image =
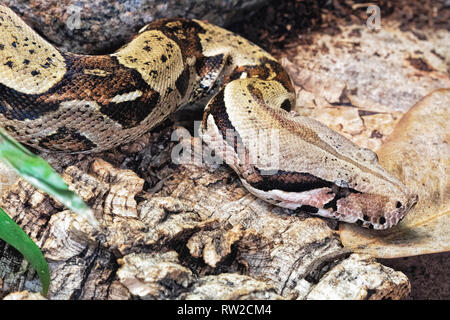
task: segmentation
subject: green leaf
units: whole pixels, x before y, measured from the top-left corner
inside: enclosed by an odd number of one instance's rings
[[[38,246],[33,241],[10,217],[0,208],[0,238],[19,251],[31,264],[37,272],[42,284],[42,291],[43,295],[46,295],[48,291],[50,280],[50,275],[47,263]]]
[[[32,153],[11,137],[0,127],[0,160],[15,169],[20,176],[37,188],[42,190],[59,201],[74,212],[84,218],[93,226],[97,228],[99,224],[92,211],[78,195],[71,191],[63,180],[44,159]],[[37,246],[26,234],[4,211],[0,209],[0,237],[23,254],[25,258],[29,261],[38,273],[43,287],[43,293],[47,294],[50,278],[48,266],[40,250]]]
[[[37,188],[42,190],[50,195],[62,203],[67,207],[88,221],[93,227],[98,227],[98,223],[92,211],[78,195],[68,189],[67,185],[63,180],[44,159],[32,153],[11,137],[0,127],[0,159],[8,165],[17,171],[20,176]]]

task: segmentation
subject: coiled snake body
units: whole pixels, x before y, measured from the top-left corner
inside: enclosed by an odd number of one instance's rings
[[[289,76],[272,56],[243,38],[221,28],[201,21],[182,19],[163,19],[147,25],[127,44],[113,54],[94,56],[74,54],[60,51],[37,34],[6,6],[0,6],[0,122],[2,127],[22,142],[38,149],[65,152],[95,152],[107,149],[132,140],[161,122],[180,107],[214,92],[205,109],[201,130],[202,140],[231,166],[249,191],[268,202],[291,209],[300,208],[316,214],[379,229],[383,229],[396,224],[417,200],[415,195],[408,192],[404,185],[380,166],[376,154],[367,149],[361,148],[317,121],[287,112],[295,103],[295,94]],[[257,161],[248,161],[255,153],[250,146],[258,137],[275,135],[277,147],[276,161],[258,153]],[[228,139],[230,131],[234,137]]]

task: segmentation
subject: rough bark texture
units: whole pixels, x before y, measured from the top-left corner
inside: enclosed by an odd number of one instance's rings
[[[404,275],[365,257],[350,254],[340,243],[335,222],[271,206],[249,194],[241,185],[234,173],[224,165],[213,167],[205,165],[173,165],[170,152],[175,145],[164,132],[142,137],[151,144],[137,152],[136,147],[139,143],[108,153],[91,156],[46,156],[50,161],[64,166],[63,179],[94,209],[102,230],[95,230],[83,220],[25,182],[20,180],[4,193],[0,204],[40,246],[49,262],[52,280],[48,299],[128,299],[132,297],[147,299],[262,299],[367,298],[371,297],[399,299],[408,295],[409,281]],[[37,291],[39,284],[36,277],[12,249],[4,245],[0,262],[2,273],[4,294],[18,290]],[[154,184],[160,187],[148,187],[149,178],[144,179],[125,167],[133,167],[135,172],[146,167],[150,171],[158,171],[162,179]],[[170,150],[164,153],[151,153],[152,149]],[[330,277],[338,281],[337,291]],[[136,152],[127,155],[124,149]],[[361,288],[369,292],[364,296]],[[330,296],[326,288],[335,294]],[[108,159],[113,165],[100,158]]]
[[[84,53],[95,54],[107,52],[118,48],[136,34],[138,30],[146,24],[161,18],[176,17],[203,19],[219,25],[223,25],[242,18],[249,11],[259,7],[269,1],[265,0],[248,0],[244,1],[228,0],[124,0],[117,1],[101,0],[92,1],[88,0],[35,0],[29,1],[3,0],[2,2],[21,15],[30,25],[53,43],[65,50],[76,53]]]

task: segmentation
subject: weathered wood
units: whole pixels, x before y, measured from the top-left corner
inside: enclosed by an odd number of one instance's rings
[[[340,243],[335,222],[272,206],[254,197],[245,190],[233,172],[224,165],[213,167],[205,165],[173,165],[169,152],[152,154],[150,149],[171,150],[175,146],[166,133],[163,137],[156,133],[146,137],[152,144],[131,155],[121,152],[79,156],[53,156],[52,163],[58,161],[64,170],[62,175],[66,182],[93,208],[101,226],[101,230],[95,230],[85,221],[21,179],[3,195],[0,204],[40,246],[49,262],[52,279],[48,299],[127,299],[133,297],[149,299],[192,299],[196,298],[251,299],[306,299],[326,296],[323,287],[330,288],[329,274],[338,268],[344,268],[348,276],[339,280],[339,288],[353,287],[361,289],[360,282],[354,282],[365,274],[371,279],[367,287],[371,297],[402,298],[408,293],[409,283],[406,277],[369,259],[351,254]],[[35,292],[39,285],[36,275],[22,271],[3,283],[3,293],[27,289]],[[144,161],[149,171],[160,172],[146,181],[130,170],[117,168],[131,166],[135,169],[144,166]],[[0,266],[14,256],[16,266],[23,262],[9,249],[0,258]],[[370,298],[343,290],[335,293],[335,298]],[[108,159],[114,166],[100,158]],[[153,181],[157,175],[160,181]]]

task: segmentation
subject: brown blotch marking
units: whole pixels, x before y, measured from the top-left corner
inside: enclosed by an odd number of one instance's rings
[[[430,52],[440,59],[443,60],[445,60],[445,57],[440,54],[439,53],[434,50],[436,49],[432,49]]]
[[[380,112],[374,111],[362,110],[358,110],[358,114],[360,117],[374,115],[380,114]],[[335,105],[342,105],[342,103],[338,103]]]
[[[324,204],[323,208],[325,209],[329,209],[330,208],[334,211],[338,211],[337,204],[338,200],[345,198],[351,194],[360,194],[362,193],[354,189],[346,187],[342,187],[335,184],[333,184],[332,189],[332,193],[334,194],[334,198],[325,204]]]
[[[162,32],[167,37],[175,42],[180,47],[184,63],[188,57],[194,57],[198,59],[202,57],[202,49],[199,37],[198,36],[199,33],[205,33],[205,30],[198,24],[194,21],[188,19],[176,18],[167,18],[158,20],[149,24],[146,30],[157,30]]]
[[[248,65],[237,67],[229,76],[226,81],[231,81],[239,78],[244,72],[247,73],[247,77],[252,78],[256,77],[262,80],[273,80],[277,81],[283,85],[288,92],[295,92],[289,76],[282,66],[278,62],[264,57],[260,59],[260,65]]]
[[[260,170],[255,167],[252,173],[246,177],[246,181],[254,188],[265,191],[278,190],[289,192],[302,192],[320,188],[332,188],[333,183],[322,179],[308,173],[296,172],[290,172],[279,170],[276,174],[268,175],[262,175]]]
[[[420,58],[413,58],[411,57],[407,59],[414,68],[420,71],[429,72],[435,71],[434,70],[424,59]]]
[[[150,77],[151,75],[153,79],[156,79],[158,75],[158,72],[155,70],[151,70],[149,73]]]
[[[139,90],[143,92],[147,91],[149,87],[136,70],[128,68],[120,64],[115,57],[105,55],[99,56],[81,56],[68,53],[64,55],[69,71],[59,83],[57,87],[51,89],[53,96],[60,101],[75,100],[79,100],[96,101],[101,104],[118,95]],[[100,77],[95,73],[91,73],[92,70],[101,70],[104,76]]]
[[[59,102],[47,101],[46,98],[48,94],[39,95],[29,94],[25,94],[6,86],[0,84],[0,113],[9,120],[17,120],[22,121],[26,119],[34,120],[40,118],[48,112],[53,112],[59,108]],[[3,102],[4,102],[11,107],[6,107]]]
[[[159,94],[152,90],[137,71],[121,65],[113,56],[81,56],[68,53],[63,54],[68,71],[60,81],[45,93],[37,95],[21,93],[10,88],[0,85],[0,97],[13,108],[1,108],[0,112],[4,114],[6,118],[20,120],[28,119],[32,120],[43,116],[47,113],[58,109],[60,103],[64,101],[77,100],[96,101],[100,106],[100,111],[126,128],[133,127],[148,116],[156,106],[159,100]],[[117,95],[128,93],[137,90],[145,93],[138,99],[120,104],[110,103],[111,99]],[[103,70],[106,75],[101,77],[83,72],[87,69],[92,70]]]
[[[247,87],[252,96],[260,103],[267,105],[267,103],[268,102],[264,101],[263,94],[260,89],[255,88],[253,85],[249,84]],[[289,99],[285,99],[281,105],[280,106],[281,109],[283,109],[288,112],[291,110],[291,101],[290,103]],[[252,103],[252,100],[248,100],[249,103]]]
[[[215,71],[222,66],[223,62],[224,56],[223,54],[219,54],[214,56],[208,57],[202,57],[197,60],[195,66],[197,74],[202,78]]]
[[[292,107],[291,103],[289,99],[285,99],[281,105],[281,109],[286,110],[284,111],[290,112]]]
[[[318,213],[319,209],[315,207],[307,205],[302,205],[298,210],[314,214]]]
[[[228,116],[225,105],[224,96],[224,89],[222,88],[210,101],[206,110],[203,117],[203,125],[206,129],[207,125],[207,119],[210,114],[212,115],[215,123],[224,140],[232,147],[237,154],[241,150],[245,150],[243,146],[242,140],[239,134],[234,127],[231,122]],[[231,132],[234,133],[234,138],[232,142],[227,137],[227,132]]]
[[[175,83],[176,87],[180,93],[182,97],[184,97],[189,86],[190,76],[190,72],[189,68],[185,68],[178,78]]]
[[[110,118],[121,124],[123,128],[129,128],[134,127],[140,124],[154,109],[158,104],[160,96],[159,92],[148,90],[145,95],[136,100],[132,101],[128,101],[117,103],[111,103],[101,106],[100,112],[106,115]]]
[[[59,151],[86,151],[91,150],[97,147],[96,144],[73,128],[68,128],[64,126],[59,128],[56,133],[49,135],[44,138],[39,142],[39,146],[43,148],[48,150]]]
[[[265,58],[264,59],[263,57],[262,62],[264,61],[264,63],[269,64],[272,70],[277,75],[272,79],[279,82],[285,87],[288,92],[295,92],[295,91],[289,76],[282,66],[276,61]]]
[[[383,134],[376,130],[373,130],[371,133],[370,138],[375,138],[379,139],[383,138]]]
[[[5,125],[4,128],[7,132],[12,133],[18,133],[18,132],[14,126],[10,125]]]
[[[50,62],[47,61],[45,64],[41,64],[40,66],[45,69],[49,68],[51,66]]]

